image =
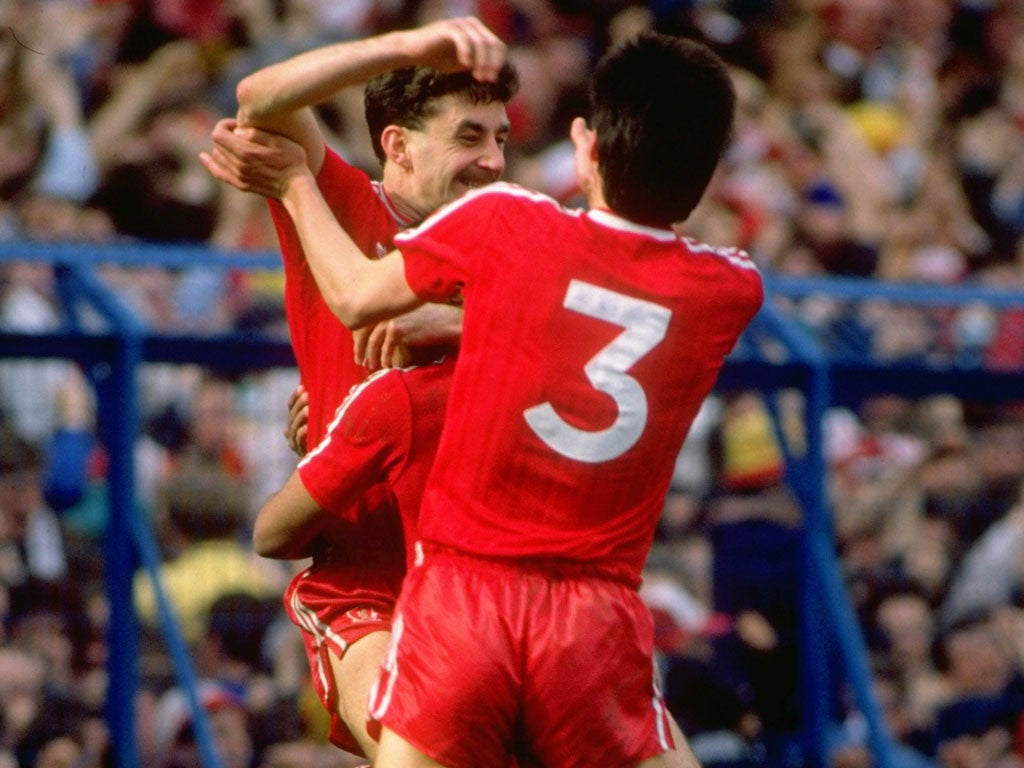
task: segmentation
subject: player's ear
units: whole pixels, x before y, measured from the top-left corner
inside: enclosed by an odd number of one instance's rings
[[[596,132],[588,127],[587,122],[581,117],[577,117],[572,122],[570,126],[570,137],[577,151],[587,157],[593,162],[597,162],[597,147]]]
[[[407,169],[411,167],[411,160],[407,133],[403,127],[391,124],[383,130],[381,137],[381,145],[387,159],[399,166]]]
[[[576,178],[581,190],[588,194],[587,190],[599,188],[597,161],[597,150],[596,133],[588,128],[583,118],[577,117],[572,122],[570,128],[570,135],[574,148],[574,161]]]

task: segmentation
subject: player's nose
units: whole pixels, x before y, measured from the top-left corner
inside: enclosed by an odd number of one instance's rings
[[[486,143],[477,162],[480,167],[484,168],[498,176],[502,174],[505,166],[504,145],[494,138],[490,138]]]

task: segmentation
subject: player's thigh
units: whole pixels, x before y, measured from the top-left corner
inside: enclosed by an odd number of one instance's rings
[[[700,768],[700,765],[692,751],[686,738],[674,718],[669,717],[669,722],[671,735],[675,746],[673,750],[663,756],[665,768]],[[646,764],[643,768],[649,768]]]
[[[675,765],[668,754],[653,757],[636,764],[635,768],[674,768]],[[695,762],[693,765],[696,766]]]
[[[371,759],[377,743],[367,734],[367,716],[370,691],[376,679],[390,639],[390,632],[381,630],[372,632],[350,645],[340,659],[333,649],[328,649],[332,675],[337,693],[337,711]]]
[[[374,764],[375,768],[445,768],[444,764],[440,763],[424,754],[400,736],[384,727],[381,734],[380,744]]]
[[[668,712],[657,690],[653,657],[653,626],[650,614],[634,590],[611,582],[594,579],[571,579],[551,582],[547,599],[536,599],[533,626],[540,629],[531,635],[528,653],[523,725],[525,740],[545,764],[579,767],[598,765],[633,765],[668,752],[673,748]]]
[[[410,570],[392,629],[392,643],[371,703],[372,718],[444,765],[456,768],[501,768],[507,764],[521,697],[520,668],[521,651],[511,627],[522,619],[506,598],[507,567],[496,572],[489,566],[459,568],[446,559]]]

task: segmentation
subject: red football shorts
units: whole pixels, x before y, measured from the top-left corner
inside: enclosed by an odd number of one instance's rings
[[[653,657],[653,619],[633,588],[585,573],[560,573],[547,568],[528,569],[445,552],[428,554],[424,564],[409,570],[392,630],[391,644],[371,697],[371,730],[386,726],[428,756],[452,768],[506,768],[510,751],[518,752],[522,762],[584,768],[631,765],[673,749],[668,714],[656,684]]]
[[[331,671],[328,648],[341,658],[352,644],[374,631],[391,631],[398,586],[393,579],[365,567],[354,573],[351,565],[326,561],[307,568],[293,578],[284,595],[285,609],[291,621],[301,629],[314,687],[330,718],[329,740],[336,746],[356,754],[363,753],[346,723],[337,715],[338,692]]]

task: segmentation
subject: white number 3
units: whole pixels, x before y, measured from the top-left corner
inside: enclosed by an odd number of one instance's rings
[[[559,454],[585,463],[597,463],[614,459],[629,450],[639,439],[646,425],[648,412],[647,398],[640,384],[626,372],[641,358],[663,340],[671,315],[669,310],[656,304],[620,294],[591,284],[572,280],[563,303],[565,307],[585,315],[623,327],[624,331],[587,363],[584,370],[594,388],[610,396],[617,405],[618,415],[614,423],[605,429],[594,431],[583,430],[567,423],[548,401],[524,410],[525,420],[541,440]]]

